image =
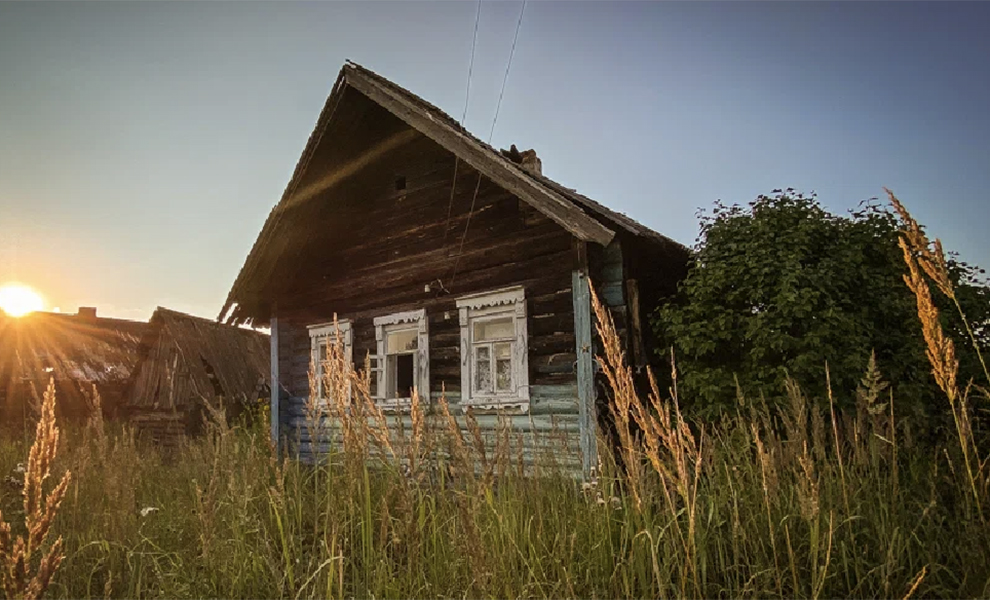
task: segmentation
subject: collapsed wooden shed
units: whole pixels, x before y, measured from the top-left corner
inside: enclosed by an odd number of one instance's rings
[[[236,418],[247,407],[268,396],[269,356],[269,336],[260,332],[228,325],[159,307],[152,316],[147,332],[141,341],[127,402],[127,417],[141,433],[159,442],[170,443],[182,435],[197,433],[202,424],[207,401],[215,406],[222,405],[229,417]]]
[[[687,272],[688,248],[542,175],[542,161],[533,150],[497,150],[467,132],[450,116],[407,90],[358,65],[348,62],[341,71],[280,202],[274,207],[232,287],[219,319],[272,327],[272,434],[278,443],[299,441],[294,450],[309,460],[326,451],[333,439],[310,439],[303,408],[310,394],[308,368],[338,331],[330,324],[338,317],[344,349],[358,368],[371,361],[375,399],[403,428],[413,388],[431,402],[444,393],[461,427],[468,412],[476,416],[487,444],[493,444],[499,427],[507,421],[524,446],[529,461],[540,436],[552,431],[566,439],[559,461],[585,473],[595,464],[600,408],[596,394],[595,347],[588,286],[589,276],[614,315],[628,356],[640,367],[653,357],[648,314]]]
[[[36,400],[45,391],[50,379],[54,379],[57,399],[56,408],[59,418],[82,421],[90,415],[93,407],[90,403],[94,384],[101,397],[101,408],[106,418],[116,417],[124,402],[130,378],[138,359],[138,345],[148,326],[145,322],[98,317],[95,307],[81,307],[77,314],[38,312],[17,318],[6,316],[0,311],[0,424],[12,425],[31,422],[40,408]]]

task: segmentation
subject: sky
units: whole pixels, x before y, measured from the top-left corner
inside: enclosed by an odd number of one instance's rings
[[[464,110],[477,1],[419,2],[0,2],[0,283],[17,280],[42,291],[48,308],[98,307],[100,315],[147,320],[157,305],[214,318],[259,232],[286,185],[345,58],[372,69],[459,118]],[[743,203],[779,187],[814,192],[828,209],[842,213],[889,187],[947,248],[971,262],[990,268],[990,109],[990,3],[850,2],[573,2],[529,0],[525,8],[492,144],[537,149],[545,174],[689,246],[698,234],[697,211],[719,200]],[[522,2],[489,0],[482,4],[465,126],[487,139]]]

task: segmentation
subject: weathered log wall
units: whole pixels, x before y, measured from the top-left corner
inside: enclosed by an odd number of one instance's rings
[[[375,351],[374,317],[423,307],[429,320],[430,394],[435,400],[444,390],[454,412],[460,414],[460,334],[456,299],[463,295],[519,284],[525,288],[528,318],[530,414],[511,416],[513,431],[530,436],[552,431],[573,436],[574,459],[580,460],[577,444],[578,412],[575,369],[576,358],[571,284],[572,272],[577,266],[578,245],[567,231],[461,163],[457,164],[456,185],[453,192],[455,157],[421,135],[312,199],[314,206],[299,208],[310,211],[309,228],[298,235],[308,243],[295,243],[294,273],[277,299],[279,379],[288,399],[281,403],[284,437],[302,437],[306,450],[311,448],[303,426],[311,343],[305,326],[338,318],[352,320],[354,364],[360,369],[367,354]],[[478,417],[487,437],[494,437],[497,419],[492,415]],[[374,118],[395,121],[398,130],[402,124],[383,111]]]

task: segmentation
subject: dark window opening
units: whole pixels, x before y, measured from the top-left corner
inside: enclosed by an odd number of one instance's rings
[[[407,186],[407,181],[405,176],[397,176],[395,180],[395,189],[399,191],[405,190]]]
[[[215,371],[210,363],[201,354],[200,358],[203,366],[212,385],[216,397],[224,397],[224,392],[220,382],[215,373]]]
[[[411,398],[414,385],[414,354],[403,354],[395,356],[396,364],[396,398]]]

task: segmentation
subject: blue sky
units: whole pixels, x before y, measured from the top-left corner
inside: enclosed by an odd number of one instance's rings
[[[278,201],[344,59],[356,60],[459,117],[462,112],[476,6],[473,1],[399,3],[133,2],[0,2],[0,283],[18,279],[43,291],[50,307],[99,306],[101,314],[147,319],[157,304],[214,318],[272,206]],[[546,174],[688,245],[697,235],[696,210],[719,200],[746,202],[779,186],[814,191],[831,210],[844,211],[890,187],[945,245],[968,260],[990,268],[990,201],[990,3],[532,2],[527,5],[494,137],[497,147],[537,148]],[[467,121],[469,129],[487,138],[521,2],[490,1],[483,3]]]

